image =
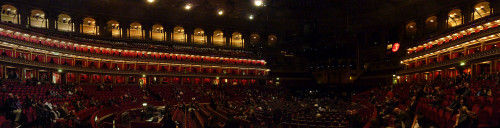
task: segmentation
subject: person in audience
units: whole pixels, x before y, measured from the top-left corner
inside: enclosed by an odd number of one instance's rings
[[[15,96],[11,93],[8,94],[8,98],[5,102],[8,114],[7,115],[8,119],[15,125],[12,126],[16,126],[19,125],[20,122],[19,121],[21,115],[22,109],[21,103],[19,99],[19,97],[20,96],[16,95]]]
[[[348,114],[349,112],[348,119],[350,123],[350,128],[358,128],[362,127],[361,118],[359,115],[358,111],[356,110],[350,110],[349,109]]]
[[[2,87],[0,91],[3,93],[7,93],[8,91],[7,86],[6,85],[2,85]]]
[[[240,122],[238,121],[238,117],[236,116],[232,116],[232,118],[229,118],[225,123],[223,128],[239,128],[240,126]],[[231,117],[230,115],[229,117]]]
[[[164,116],[161,122],[162,122],[163,125],[162,128],[174,128],[176,127],[176,123],[172,120],[172,116],[171,114],[168,114],[164,115]]]
[[[479,92],[478,90],[477,93],[476,92],[475,96],[487,96],[487,88],[479,88]]]
[[[456,110],[460,108],[462,105],[463,107],[463,99],[461,99],[459,95],[456,95],[454,101],[447,107],[446,108],[447,111],[453,112],[457,112]]]
[[[411,127],[412,125],[412,119],[414,118],[410,117],[410,116],[407,112],[398,108],[395,108],[393,111],[394,114],[396,118],[395,123],[396,123],[396,127]]]
[[[462,106],[459,110],[459,113],[456,115],[457,117],[456,123],[454,124],[454,128],[470,128],[471,126],[471,117],[469,115],[469,111],[468,111],[466,106]]]

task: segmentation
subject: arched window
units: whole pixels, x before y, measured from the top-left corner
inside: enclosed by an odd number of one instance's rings
[[[137,22],[134,22],[130,24],[129,33],[128,31],[129,37],[129,38],[136,39],[143,39],[144,35],[143,37],[142,25],[141,24]]]
[[[193,37],[192,37],[193,39],[193,43],[198,44],[205,44],[206,42],[206,35],[204,33],[203,29],[197,28],[194,31]]]
[[[448,15],[449,17],[447,23],[449,27],[454,27],[462,24],[463,22],[462,23],[463,16],[462,18],[461,10],[457,9],[450,11],[449,15]]]
[[[250,37],[250,43],[253,45],[258,44],[260,41],[260,36],[257,34],[251,34]]]
[[[70,32],[74,31],[73,25],[74,26],[70,16],[66,14],[60,14],[58,17],[56,24],[57,24],[57,30],[62,31],[66,31]]]
[[[45,17],[45,13],[43,11],[39,10],[33,10],[32,9],[31,14],[29,18],[29,23],[31,27],[43,28],[47,28],[47,19]]]
[[[156,24],[154,25],[153,25],[151,34],[152,40],[159,41],[164,41],[165,39],[164,29],[162,25]]]
[[[174,32],[173,30],[172,36],[173,42],[186,43],[186,35],[184,31],[184,28],[179,26],[175,26],[177,27],[174,27]]]
[[[474,20],[479,19],[483,17],[489,16],[491,13],[491,9],[489,3],[490,2],[483,2],[476,4],[474,7],[474,12],[473,14]]]
[[[111,32],[112,37],[114,37],[118,38],[122,37],[122,32],[118,22],[114,20],[111,20],[107,22],[107,26],[108,32]]]
[[[1,11],[1,22],[6,22],[16,24],[20,23],[18,22],[19,20],[19,15],[17,13],[17,8],[11,5],[3,5]]]
[[[409,36],[413,36],[415,35],[417,31],[417,27],[415,22],[411,22],[407,24],[405,28],[406,30],[407,35]]]
[[[83,19],[83,23],[81,25],[81,33],[92,35],[98,35],[98,26],[97,28],[95,19],[87,17]]]
[[[223,32],[219,30],[215,30],[213,35],[212,40],[213,45],[218,46],[225,46],[225,41],[226,43]]]
[[[435,16],[430,16],[432,17],[428,17],[425,22],[425,32],[427,33],[431,33],[437,31],[438,24],[437,21],[437,17]]]
[[[232,35],[231,42],[231,46],[234,47],[244,47],[244,41],[242,36],[243,35],[238,32],[234,32]]]
[[[276,46],[277,44],[277,37],[274,35],[269,35],[268,38],[268,45],[271,46]]]

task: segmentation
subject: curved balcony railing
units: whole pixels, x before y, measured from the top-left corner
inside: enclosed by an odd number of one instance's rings
[[[500,48],[494,48],[496,49],[492,49],[485,51],[479,52],[474,54],[470,54],[465,56],[461,56],[454,59],[442,61],[443,62],[434,63],[421,66],[414,68],[407,69],[397,72],[397,74],[401,75],[419,72],[427,70],[430,70],[435,69],[460,63],[461,62],[467,62],[484,58],[497,56],[500,55]]]
[[[171,52],[175,54],[192,54],[209,56],[214,54],[221,55],[225,57],[240,57],[259,58],[257,54],[254,51],[243,48],[238,48],[230,47],[220,48],[220,46],[207,46],[209,45],[198,46],[195,44],[183,44],[167,42],[155,41],[140,41],[128,40],[113,38],[108,38],[78,33],[64,32],[46,29],[34,28],[25,28],[21,26],[13,24],[1,23],[0,22],[0,26],[4,28],[16,30],[16,31],[28,34],[41,35],[52,36],[50,38],[83,44],[92,44],[96,46],[104,46],[112,48],[120,49],[137,49],[137,47],[142,47],[138,51],[146,50],[150,52],[163,52],[167,51]],[[220,52],[226,50],[232,50],[239,51],[241,52]],[[213,49],[208,51],[199,50],[203,48],[210,48]],[[181,47],[190,48],[189,50],[174,48],[177,47]],[[243,55],[236,55],[233,53],[237,53],[239,54],[243,53]],[[156,48],[157,46],[162,48]]]
[[[99,74],[105,74],[128,75],[142,75],[147,74],[147,75],[170,76],[176,76],[199,77],[216,77],[241,78],[262,78],[268,76],[256,75],[235,75],[229,74],[207,73],[200,73],[186,72],[188,73],[182,72],[168,72],[146,71],[124,70],[102,69],[97,68],[79,67],[75,66],[63,65],[33,61],[18,58],[14,58],[6,56],[0,56],[0,62],[7,65],[16,66],[31,67],[41,69],[54,70],[52,71],[61,70],[71,72],[75,72]]]
[[[500,31],[500,27],[494,27],[496,28],[492,28],[485,30],[481,31],[475,34],[469,36],[465,36],[462,38],[439,45],[433,47],[429,49],[415,53],[407,55],[401,59],[403,59],[403,60],[412,58],[420,56],[422,56],[429,53],[434,52],[457,45],[473,40],[477,39],[493,34],[499,33]]]
[[[481,19],[475,20],[449,29],[443,32],[433,34],[421,39],[422,40],[417,41],[418,43],[409,46],[411,47],[415,47],[419,45],[421,45],[428,42],[430,40],[436,40],[440,38],[445,37],[448,35],[450,35],[458,32],[478,25],[487,23],[492,21],[492,19],[496,19],[500,18],[500,15],[491,15],[483,17]]]
[[[262,68],[266,66],[258,65],[245,65],[231,64],[216,62],[207,62],[183,61],[179,61],[163,59],[149,58],[139,58],[120,56],[116,56],[100,54],[84,52],[65,49],[39,44],[32,43],[24,41],[14,39],[6,37],[0,36],[0,41],[4,41],[9,43],[32,48],[36,49],[40,49],[50,51],[55,51],[59,53],[65,54],[69,54],[73,55],[90,57],[95,58],[107,59],[112,60],[122,60],[126,61],[147,62],[162,63],[181,64],[200,65],[209,66],[223,66],[232,67],[253,68]]]

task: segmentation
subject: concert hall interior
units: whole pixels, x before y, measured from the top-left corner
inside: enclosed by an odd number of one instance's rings
[[[478,128],[500,127],[500,22],[500,0],[0,0],[0,128],[346,128]]]

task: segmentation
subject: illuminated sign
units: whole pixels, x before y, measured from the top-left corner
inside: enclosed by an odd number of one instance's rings
[[[397,52],[399,50],[400,44],[398,43],[394,43],[392,47],[392,52]]]

